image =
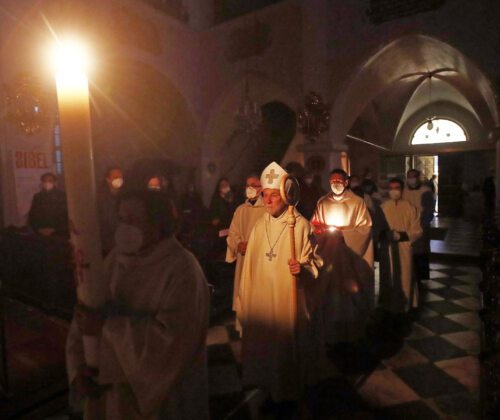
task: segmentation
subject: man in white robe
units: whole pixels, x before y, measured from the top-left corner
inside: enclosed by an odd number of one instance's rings
[[[237,314],[243,327],[242,348],[243,380],[245,384],[258,386],[269,392],[274,403],[297,400],[300,396],[301,386],[314,380],[311,362],[317,362],[317,358],[310,351],[321,351],[320,347],[313,344],[310,334],[309,314],[312,309],[308,296],[312,296],[320,263],[316,258],[310,239],[311,231],[310,224],[296,210],[295,239],[296,260],[291,260],[290,229],[287,222],[287,208],[280,195],[280,183],[286,172],[274,162],[263,171],[261,178],[263,197],[266,213],[256,223],[249,239],[239,289]],[[295,280],[297,285],[297,294],[295,298],[293,289]]]
[[[433,192],[428,186],[422,185],[420,170],[412,169],[407,172],[406,186],[403,191],[403,198],[409,202],[419,210],[420,214],[420,221],[422,229],[422,235],[412,246],[415,269],[418,280],[429,279],[430,267],[429,269],[430,259],[431,221],[433,220],[434,214],[435,202]]]
[[[160,195],[147,191],[126,193],[119,206],[120,223],[115,234],[116,246],[106,259],[104,281],[109,283],[107,305],[98,311],[80,305],[76,308],[67,343],[67,368],[72,394],[85,399],[85,418],[94,420],[107,419],[208,419],[208,401],[205,339],[207,334],[209,295],[205,278],[197,261],[172,235],[172,221],[168,219],[167,205]],[[97,370],[87,367],[83,353],[82,335],[101,336]]]
[[[422,234],[420,223],[420,215],[418,209],[401,197],[404,184],[400,179],[394,178],[388,181],[389,200],[383,203],[381,207],[385,217],[387,228],[383,234],[380,243],[380,286],[379,303],[383,309],[392,314],[403,314],[418,306],[418,288],[413,274],[412,251],[412,244],[420,238]]]
[[[227,239],[227,245],[226,262],[231,263],[236,261],[233,294],[233,310],[236,311],[236,304],[239,288],[240,279],[248,241],[251,232],[257,220],[266,212],[261,195],[262,189],[260,178],[256,175],[249,175],[246,180],[246,201],[237,208],[233,216]],[[241,326],[238,320],[236,320],[237,329],[241,331]]]
[[[363,199],[347,189],[347,174],[341,169],[333,169],[329,179],[332,191],[324,196],[318,201],[317,208],[312,220],[318,242],[318,252],[324,262],[324,268],[321,274],[321,282],[325,295],[323,322],[326,342],[330,344],[345,342],[352,342],[362,337],[374,305],[373,243],[371,234],[372,220]]]

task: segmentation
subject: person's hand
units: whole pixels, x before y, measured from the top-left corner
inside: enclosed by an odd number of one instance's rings
[[[392,240],[395,242],[399,242],[399,241],[401,238],[401,236],[399,232],[395,230],[393,230],[392,233]]]
[[[98,398],[101,394],[102,390],[101,386],[93,379],[97,376],[97,371],[84,365],[79,368],[77,375],[73,381],[72,384],[79,399],[88,398],[86,397],[94,398]]]
[[[245,255],[247,247],[247,242],[239,242],[237,246],[237,252],[243,255]]]
[[[83,335],[94,336],[100,335],[105,319],[105,317],[102,311],[90,308],[82,304],[76,304],[75,309],[74,316],[79,329]]]
[[[40,228],[39,230],[38,228],[38,233],[44,236],[48,236],[52,235],[55,231],[55,229],[53,228]]]
[[[294,276],[296,276],[300,274],[301,270],[301,266],[299,262],[297,260],[289,259],[288,262],[290,273]]]

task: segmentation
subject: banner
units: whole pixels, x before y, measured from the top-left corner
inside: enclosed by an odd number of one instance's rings
[[[46,150],[36,150],[32,151],[22,150],[9,150],[9,157],[12,164],[14,179],[16,207],[17,213],[17,226],[24,226],[27,222],[27,218],[31,205],[34,194],[40,191],[40,178],[44,173],[53,172],[53,160],[52,153]]]

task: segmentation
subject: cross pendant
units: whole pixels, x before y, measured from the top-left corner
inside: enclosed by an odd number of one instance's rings
[[[274,253],[272,249],[267,253],[265,254],[268,258],[269,261],[272,261],[272,258],[277,256],[278,255]]]

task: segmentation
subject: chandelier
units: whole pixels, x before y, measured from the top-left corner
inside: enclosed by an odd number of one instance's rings
[[[235,114],[235,119],[238,129],[243,132],[247,133],[251,133],[256,131],[260,126],[262,122],[262,114],[260,106],[250,97],[249,89],[248,76],[245,80],[245,85],[242,99],[237,111]]]
[[[7,107],[6,119],[12,122],[26,133],[31,135],[39,131],[41,127],[47,123],[48,119],[45,113],[46,98],[38,79],[28,73],[20,73],[11,85],[7,87],[8,93],[6,97]]]

